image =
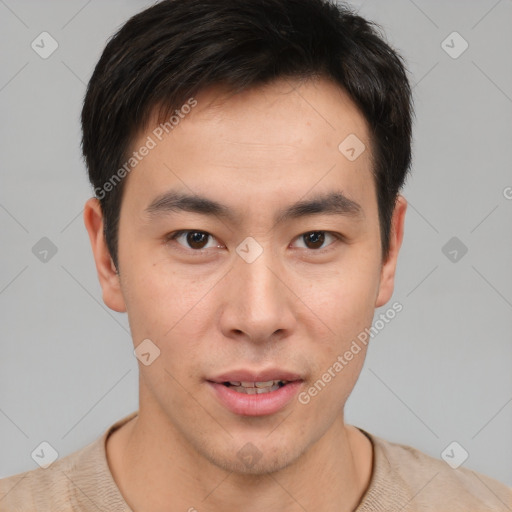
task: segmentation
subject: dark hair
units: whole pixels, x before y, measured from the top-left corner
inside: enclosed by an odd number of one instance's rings
[[[280,78],[304,79],[318,77],[328,77],[346,91],[365,117],[370,129],[371,150],[377,194],[383,259],[388,255],[391,218],[398,193],[404,182],[411,160],[411,136],[413,109],[410,87],[402,58],[385,42],[376,25],[357,15],[346,6],[322,0],[164,0],[130,18],[108,42],[88,84],[82,112],[82,149],[90,179],[103,211],[105,240],[117,269],[118,226],[124,180],[120,179],[112,185],[112,178],[127,159],[135,136],[146,126],[155,111],[159,123],[203,89],[220,84],[235,94],[251,87],[266,84]]]

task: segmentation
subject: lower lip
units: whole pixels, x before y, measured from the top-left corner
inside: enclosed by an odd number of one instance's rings
[[[228,409],[235,414],[247,416],[260,416],[273,414],[284,408],[292,399],[297,393],[302,384],[302,381],[295,381],[287,384],[274,391],[266,393],[249,395],[245,393],[235,391],[224,384],[208,381],[208,383],[213,389],[218,400]]]

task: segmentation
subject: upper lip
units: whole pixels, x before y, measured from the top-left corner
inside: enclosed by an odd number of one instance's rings
[[[244,369],[228,371],[218,376],[208,379],[210,382],[221,383],[233,381],[238,382],[266,382],[275,380],[278,381],[293,381],[302,380],[299,374],[279,369],[270,369],[258,371],[252,371]]]

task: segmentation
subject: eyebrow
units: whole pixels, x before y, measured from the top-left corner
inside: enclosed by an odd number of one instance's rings
[[[171,213],[183,211],[218,217],[234,223],[239,220],[239,216],[227,206],[209,198],[195,194],[190,194],[172,190],[155,198],[144,211],[151,219]],[[341,192],[331,192],[324,194],[319,194],[307,200],[300,200],[278,211],[274,219],[275,225],[288,220],[314,215],[324,214],[331,215],[338,215],[358,218],[362,218],[364,214],[362,207],[356,202],[348,198]]]

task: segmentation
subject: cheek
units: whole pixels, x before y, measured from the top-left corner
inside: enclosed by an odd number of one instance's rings
[[[340,265],[340,269],[327,276],[323,276],[309,281],[304,296],[304,301],[311,309],[330,329],[331,333],[338,341],[338,345],[348,338],[357,334],[371,323],[374,312],[374,306],[379,284],[380,267],[373,261],[366,260],[362,258],[354,258],[355,262],[344,261]]]
[[[167,268],[161,263],[140,263],[134,258],[126,269],[125,278],[121,281],[131,329],[135,344],[148,337],[165,352],[165,356],[173,359],[181,351],[186,351],[189,356],[195,349],[195,345],[206,330],[210,313],[209,306],[209,294],[205,293],[216,284],[211,276],[196,276]]]

